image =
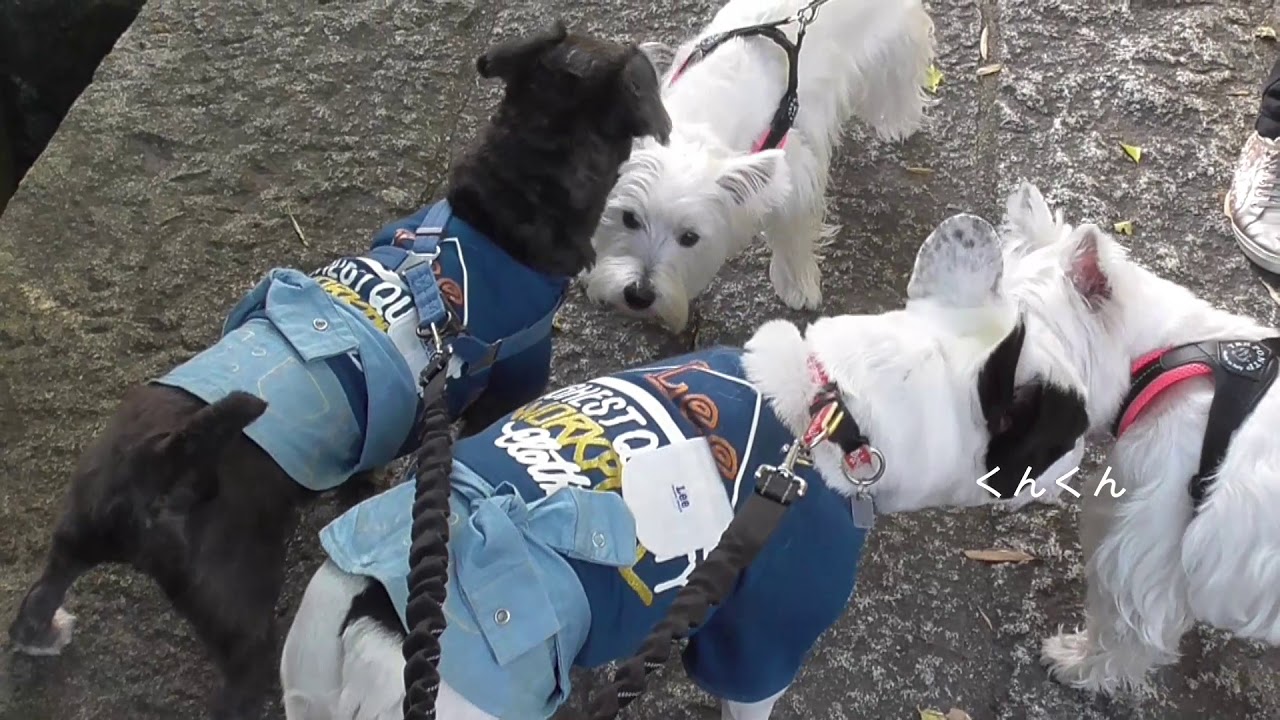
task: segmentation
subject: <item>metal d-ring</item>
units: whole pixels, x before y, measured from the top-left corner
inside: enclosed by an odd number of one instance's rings
[[[886,462],[882,453],[873,446],[867,445],[865,448],[867,452],[874,460],[876,467],[876,471],[871,477],[866,479],[854,477],[851,473],[846,463],[841,462],[841,468],[843,473],[847,480],[862,489],[869,487],[877,482],[884,474],[886,467]]]

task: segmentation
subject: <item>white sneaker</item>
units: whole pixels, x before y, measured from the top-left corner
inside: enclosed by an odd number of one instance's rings
[[[1259,266],[1273,273],[1280,273],[1280,143],[1260,136],[1252,131],[1242,150],[1234,172],[1233,182],[1227,194],[1224,209],[1229,218],[1239,246],[1247,257]]]

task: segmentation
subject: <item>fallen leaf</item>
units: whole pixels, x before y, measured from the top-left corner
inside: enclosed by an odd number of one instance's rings
[[[998,73],[1002,70],[1002,64],[998,63],[988,65],[978,68],[977,73],[978,78]]]
[[[980,609],[977,610],[988,626],[990,630],[994,630],[994,626],[992,622],[985,612]]]
[[[989,45],[989,28],[985,26],[982,29],[980,37],[980,58],[984,61],[988,59]]]
[[[1120,145],[1126,154],[1136,163],[1140,162],[1142,154],[1142,148],[1136,146],[1132,146],[1121,142]]]
[[[932,175],[935,171],[931,168],[916,166],[909,166],[905,168],[907,172],[922,175]]]
[[[971,716],[966,712],[957,708],[952,708],[945,716],[945,720],[972,720]]]
[[[1114,223],[1114,231],[1120,234],[1131,236],[1133,233],[1134,226],[1132,221],[1126,221],[1128,220]]]
[[[926,71],[926,83],[925,88],[931,93],[936,94],[938,88],[943,81],[944,75],[935,65],[931,64]]]
[[[973,560],[992,563],[1005,563],[1009,562],[1024,563],[1035,559],[1033,556],[1021,551],[1006,549],[986,549],[982,550],[963,550],[965,556]]]
[[[1259,26],[1254,33],[1254,37],[1258,39],[1264,39],[1277,40],[1277,31],[1273,28],[1269,26]]]
[[[920,720],[947,720],[945,715],[941,711],[933,709],[921,709],[917,708],[920,716]]]

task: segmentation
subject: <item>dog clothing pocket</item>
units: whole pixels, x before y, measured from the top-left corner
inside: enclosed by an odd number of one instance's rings
[[[735,515],[710,448],[705,438],[697,437],[634,453],[622,468],[622,495],[635,520],[637,540],[654,555],[654,561],[659,563],[715,547]]]

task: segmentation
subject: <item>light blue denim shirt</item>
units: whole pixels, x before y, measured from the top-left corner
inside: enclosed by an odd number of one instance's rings
[[[227,316],[222,340],[153,382],[187,390],[206,402],[214,402],[235,389],[251,393],[267,401],[267,411],[244,431],[272,457],[288,475],[305,487],[319,491],[334,488],[355,473],[385,465],[396,458],[415,422],[418,404],[417,383],[395,346],[355,308],[337,301],[309,276],[297,270],[277,268],[271,271]],[[344,391],[327,360],[353,352],[358,353],[368,398],[367,432],[363,432]]]
[[[620,495],[570,487],[528,503],[507,483],[494,488],[463,464],[455,461],[452,476],[446,628],[441,637],[441,675],[451,686],[487,712],[502,719],[549,718],[570,694],[569,669],[591,626],[590,605],[566,557],[610,567],[628,567],[635,561],[635,522]],[[385,587],[407,632],[406,613],[414,483],[411,479],[350,509],[321,530],[320,541],[331,559],[342,571],[374,578]]]

